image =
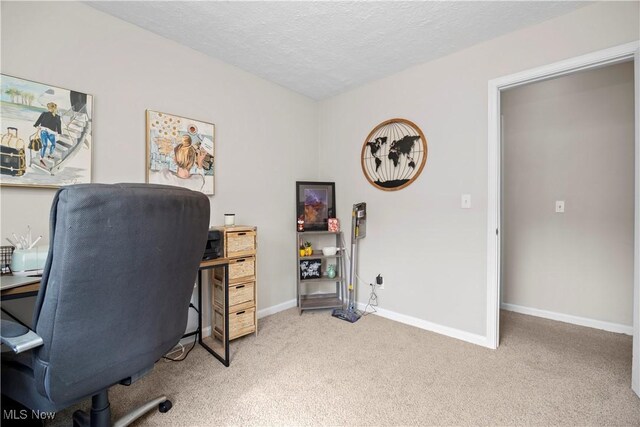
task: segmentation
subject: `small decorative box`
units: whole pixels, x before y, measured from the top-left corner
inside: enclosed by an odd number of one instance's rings
[[[339,220],[336,218],[329,218],[328,221],[328,231],[331,232],[338,232],[340,229],[339,224]]]

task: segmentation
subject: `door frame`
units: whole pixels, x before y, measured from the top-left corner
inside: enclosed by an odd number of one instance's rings
[[[487,346],[496,350],[499,344],[500,292],[501,233],[501,118],[500,93],[504,90],[577,72],[634,60],[635,130],[635,157],[634,264],[633,331],[632,389],[640,396],[640,125],[639,121],[640,107],[640,40],[621,45],[494,79],[488,82],[489,107],[488,114],[488,189],[487,212],[487,323],[486,328]]]

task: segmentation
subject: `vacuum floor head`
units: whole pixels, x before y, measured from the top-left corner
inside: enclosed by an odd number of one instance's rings
[[[362,317],[359,314],[352,310],[338,309],[334,309],[332,313],[332,316],[342,320],[349,321],[347,322],[354,323]]]

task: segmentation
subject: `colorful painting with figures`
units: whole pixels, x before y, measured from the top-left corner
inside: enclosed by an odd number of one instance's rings
[[[92,146],[92,96],[84,93],[2,74],[0,78],[0,130],[2,134],[0,142],[0,186],[50,187],[91,182]]]
[[[147,110],[147,182],[152,183],[178,186],[202,192],[207,195],[214,195],[214,142],[215,128],[213,124],[155,111]]]

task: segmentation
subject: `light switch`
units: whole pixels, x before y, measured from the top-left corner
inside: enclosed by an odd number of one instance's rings
[[[565,211],[565,201],[556,201],[555,204],[555,212],[558,213],[564,213]]]
[[[466,209],[470,209],[471,207],[471,195],[469,194],[462,194],[461,199],[461,208]]]

